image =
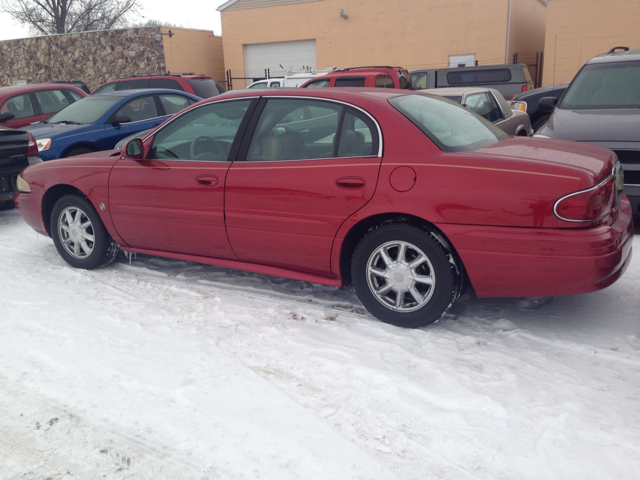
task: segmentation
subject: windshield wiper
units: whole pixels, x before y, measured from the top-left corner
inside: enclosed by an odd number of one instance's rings
[[[66,124],[75,125],[79,125],[82,123],[73,121],[67,120],[63,121],[53,122],[49,122],[47,123],[60,124]]]

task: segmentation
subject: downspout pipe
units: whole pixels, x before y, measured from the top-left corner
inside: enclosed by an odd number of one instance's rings
[[[512,0],[508,0],[508,9],[507,28],[506,37],[505,58],[505,64],[509,64],[509,51],[510,31],[511,9]]]

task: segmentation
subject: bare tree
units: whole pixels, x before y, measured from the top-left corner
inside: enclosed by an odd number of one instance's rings
[[[5,12],[11,15],[18,23],[28,26],[33,33],[46,35],[108,29],[126,26],[129,16],[139,10],[139,0],[0,0],[0,8]]]

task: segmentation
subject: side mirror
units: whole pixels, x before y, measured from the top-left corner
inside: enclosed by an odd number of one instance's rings
[[[1,114],[0,115],[0,122],[5,122],[11,120],[15,118],[15,114],[11,112],[7,111]]]
[[[544,97],[539,100],[538,107],[541,111],[547,112],[549,113],[553,112],[554,109],[558,101],[559,100],[555,97]]]
[[[116,125],[125,123],[129,123],[132,121],[130,117],[121,113],[116,113],[112,118],[110,122],[111,124]]]
[[[124,157],[135,160],[142,160],[144,156],[144,147],[141,138],[136,138],[131,140],[122,147],[121,152],[121,156]]]

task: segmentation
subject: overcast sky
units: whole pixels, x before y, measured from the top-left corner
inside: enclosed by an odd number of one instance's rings
[[[203,29],[212,30],[216,35],[221,35],[220,13],[215,9],[228,0],[138,0],[142,7],[140,23],[150,18],[186,28]],[[29,36],[27,28],[16,24],[9,15],[0,12],[0,41],[11,39],[24,38]]]

